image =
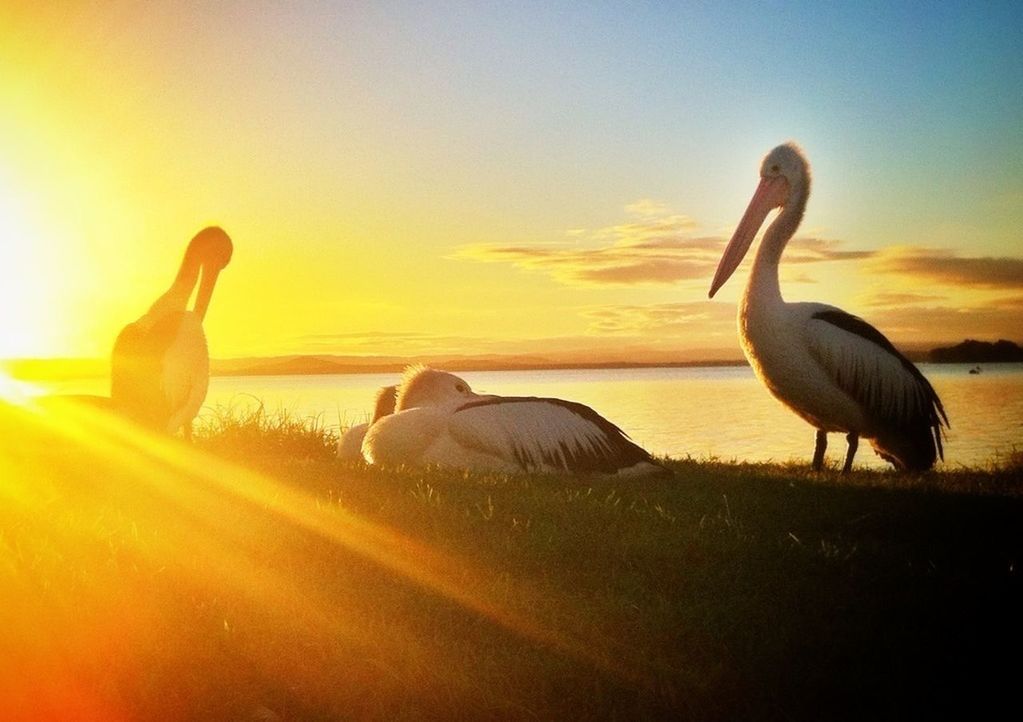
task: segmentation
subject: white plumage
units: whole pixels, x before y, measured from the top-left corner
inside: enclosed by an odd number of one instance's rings
[[[369,427],[362,445],[363,456],[370,464],[423,466],[430,465],[499,472],[582,472],[635,475],[667,472],[618,428],[585,405],[558,399],[530,397],[506,397],[475,394],[464,380],[452,374],[424,367],[413,367],[406,371],[398,390],[395,413],[379,419]]]
[[[928,470],[942,454],[941,431],[948,421],[939,398],[923,374],[878,331],[866,322],[834,307],[816,303],[786,303],[781,296],[777,268],[783,251],[802,219],[810,188],[809,165],[796,145],[786,144],[771,150],[762,163],[760,184],[723,255],[711,287],[712,297],[737,268],[769,212],[779,206],[782,210],[763,235],[738,312],[739,333],[743,348],[756,374],[773,395],[818,429],[813,465],[816,470],[822,467],[827,432],[846,432],[849,445],[843,470],[849,472],[860,436],[870,440],[877,453],[900,469]]]
[[[146,426],[171,434],[184,427],[186,436],[190,435],[191,424],[206,396],[209,380],[209,356],[203,322],[219,273],[229,263],[233,250],[231,239],[219,227],[209,227],[199,232],[190,242],[177,275],[170,288],[154,302],[147,313],[121,331],[114,345],[111,370],[111,398],[114,408]],[[199,287],[192,311],[186,308],[198,281]]]

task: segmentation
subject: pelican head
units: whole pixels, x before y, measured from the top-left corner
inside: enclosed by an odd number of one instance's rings
[[[412,366],[405,370],[397,395],[396,410],[400,412],[406,409],[427,406],[444,406],[452,404],[460,404],[478,397],[464,380],[452,374],[422,366]]]
[[[760,183],[723,254],[711,286],[709,296],[713,297],[717,291],[729,278],[743,259],[768,214],[776,208],[788,206],[791,198],[800,198],[805,205],[810,177],[808,162],[798,146],[790,142],[776,147],[765,156],[760,167]],[[796,224],[801,217],[803,208],[799,208]]]
[[[217,226],[210,226],[200,231],[191,241],[186,252],[186,258],[196,259],[202,267],[202,276],[193,311],[199,316],[200,321],[204,319],[219,274],[230,261],[233,251],[233,244],[227,233]]]
[[[781,177],[788,183],[790,188],[802,184],[805,180],[808,174],[809,165],[801,149],[793,141],[776,147],[765,156],[761,164],[760,173],[762,179],[773,177]]]
[[[397,392],[397,386],[392,385],[379,388],[376,396],[375,403],[374,412],[370,423],[374,423],[381,418],[395,413]]]

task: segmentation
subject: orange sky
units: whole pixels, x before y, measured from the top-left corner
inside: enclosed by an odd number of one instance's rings
[[[241,4],[118,3],[68,8],[18,2],[0,8],[0,357],[106,356],[120,327],[137,318],[170,283],[190,235],[208,223],[220,223],[235,239],[234,260],[222,275],[206,323],[212,355],[507,353],[653,359],[738,356],[733,305],[746,277],[742,269],[712,302],[705,297],[720,252],[755,186],[759,157],[790,137],[802,143],[814,167],[814,189],[806,218],[782,265],[786,298],[832,302],[871,321],[899,344],[1020,337],[1023,318],[1023,135],[1019,94],[1006,94],[1004,80],[1020,68],[1019,42],[1000,17],[970,11],[953,38],[946,24],[912,17],[820,19],[807,7],[800,43],[780,42],[777,57],[751,41],[766,33],[794,41],[789,24],[746,24],[727,10],[630,12],[569,6],[539,10],[374,5],[345,9],[302,3],[281,7]],[[849,44],[857,31],[874,42],[870,61],[860,59]],[[908,43],[899,40],[899,22],[915,33]],[[786,78],[793,66],[814,77]]]

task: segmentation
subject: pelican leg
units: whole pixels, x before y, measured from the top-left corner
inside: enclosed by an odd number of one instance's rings
[[[847,434],[848,450],[842,472],[844,474],[848,474],[851,470],[854,457],[858,447],[859,434],[855,432],[850,432]]]
[[[812,464],[812,470],[819,471],[822,469],[824,457],[827,446],[827,436],[825,430],[817,430],[816,434],[814,454]]]

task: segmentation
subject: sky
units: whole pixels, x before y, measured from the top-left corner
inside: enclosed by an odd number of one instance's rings
[[[219,224],[234,238],[235,256],[220,278],[205,325],[213,358],[303,354],[387,355],[512,354],[593,360],[685,360],[739,356],[734,307],[748,273],[743,266],[712,301],[706,296],[719,256],[755,188],[760,160],[775,144],[795,139],[813,167],[813,188],[804,222],[782,260],[785,299],[826,301],[869,320],[899,345],[923,347],[971,338],[1023,340],[1023,8],[1019,3],[751,3],[15,2],[0,5],[0,357],[106,357],[120,328],[142,315],[172,281],[190,236],[208,224]]]

